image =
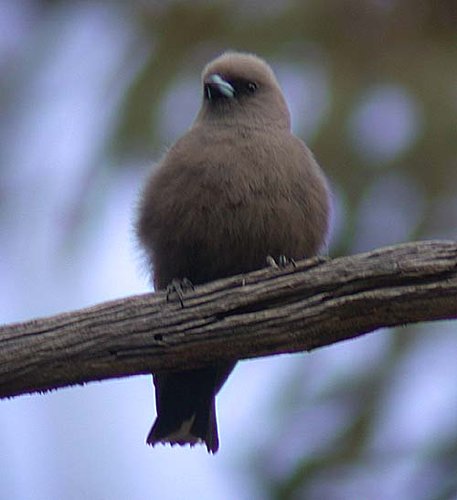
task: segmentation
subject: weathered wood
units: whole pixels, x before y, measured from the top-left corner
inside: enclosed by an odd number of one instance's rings
[[[196,366],[224,359],[238,359],[308,350],[358,336],[382,327],[457,317],[457,244],[453,242],[430,241],[404,244],[361,254],[324,261],[317,259],[299,262],[282,270],[267,269],[210,283],[186,294],[183,309],[177,299],[167,302],[165,293],[146,294],[103,303],[89,308],[40,319],[0,327],[0,398],[96,380]]]

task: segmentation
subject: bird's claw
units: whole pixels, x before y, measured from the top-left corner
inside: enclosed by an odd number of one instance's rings
[[[296,267],[296,263],[294,259],[286,257],[285,255],[279,255],[278,259],[276,261],[273,256],[268,255],[266,259],[267,263],[267,265],[276,269],[283,269],[287,267],[289,265],[293,265],[291,266]]]
[[[176,295],[180,303],[182,308],[184,308],[184,293],[189,290],[194,290],[194,286],[191,281],[187,277],[182,279],[173,279],[168,285],[166,291],[166,299],[168,303],[171,300],[173,295]]]

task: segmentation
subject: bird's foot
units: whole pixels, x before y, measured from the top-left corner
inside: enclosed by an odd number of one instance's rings
[[[175,278],[168,285],[166,291],[166,299],[168,303],[172,299],[175,294],[180,302],[182,309],[184,306],[184,296],[185,292],[190,290],[194,290],[194,286],[191,281],[187,278],[179,279]]]
[[[287,267],[289,265],[293,265],[291,266],[296,267],[296,263],[294,259],[286,257],[285,255],[280,255],[276,261],[272,256],[268,255],[266,258],[267,265],[276,269],[283,269]]]

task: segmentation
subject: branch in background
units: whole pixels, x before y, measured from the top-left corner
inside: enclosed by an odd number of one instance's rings
[[[40,319],[0,327],[0,398],[92,381],[171,369],[191,368],[220,360],[245,358],[309,350],[365,334],[378,328],[432,320],[457,318],[457,243],[430,240],[389,247],[367,253],[325,261],[314,259],[302,261],[283,270],[267,269],[206,284],[186,294],[183,309],[178,300],[167,302],[165,293],[146,294],[100,304],[89,308]]]

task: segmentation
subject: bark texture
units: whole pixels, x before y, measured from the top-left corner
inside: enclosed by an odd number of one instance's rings
[[[300,261],[281,270],[270,268],[213,282],[186,293],[183,308],[178,299],[167,300],[166,293],[146,294],[103,303],[92,307],[50,317],[0,327],[0,397],[8,397],[97,380],[167,370],[191,368],[223,360],[232,360],[309,350],[368,333],[378,328],[425,321],[457,318],[457,243],[446,241],[429,241],[403,244],[356,255],[329,260],[315,259]]]

